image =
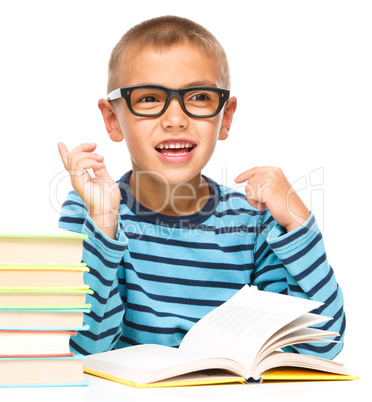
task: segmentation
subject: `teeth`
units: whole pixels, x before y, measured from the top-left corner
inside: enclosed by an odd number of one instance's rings
[[[189,154],[187,153],[189,152],[185,152],[183,153],[179,153],[178,156],[181,156]],[[175,154],[169,153],[162,153],[165,155],[172,156]]]
[[[171,149],[188,148],[192,148],[194,144],[182,142],[165,142],[156,146],[157,149]]]

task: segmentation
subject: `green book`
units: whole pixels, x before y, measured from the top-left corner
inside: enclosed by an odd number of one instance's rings
[[[56,228],[47,230],[26,228],[25,229],[17,228],[0,228],[0,265],[38,265],[71,266],[80,264],[82,256],[82,247],[83,241],[89,236],[79,233]]]

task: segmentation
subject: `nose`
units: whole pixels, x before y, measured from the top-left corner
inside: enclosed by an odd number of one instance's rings
[[[167,108],[164,113],[160,116],[162,119],[162,127],[165,129],[185,129],[188,125],[188,117],[182,109],[180,102],[177,98],[172,98]]]

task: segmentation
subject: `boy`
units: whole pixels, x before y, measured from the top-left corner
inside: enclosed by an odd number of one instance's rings
[[[235,178],[238,184],[247,181],[246,196],[218,184],[200,173],[213,153],[216,142],[227,138],[237,104],[236,97],[229,97],[229,71],[225,53],[218,41],[207,30],[191,21],[178,17],[160,17],[139,24],[126,33],[113,50],[109,65],[108,100],[100,99],[99,104],[108,134],[113,141],[125,141],[130,153],[133,169],[116,182],[109,176],[101,156],[95,153],[96,144],[82,144],[69,153],[63,142],[58,144],[64,166],[70,172],[73,190],[62,207],[59,227],[86,233],[90,238],[84,242],[83,261],[91,268],[84,281],[96,292],[86,300],[92,304],[91,312],[85,319],[91,330],[79,333],[71,342],[71,346],[80,353],[89,354],[141,343],[157,343],[177,347],[184,335],[196,321],[237,292],[245,283],[263,290],[314,299],[325,303],[317,312],[335,318],[321,328],[338,331],[343,338],[345,326],[342,294],[326,257],[322,238],[313,216],[295,193],[280,169],[267,167],[250,169]],[[298,345],[285,350],[332,358],[340,352],[341,343]],[[87,169],[93,169],[94,178],[88,174]]]

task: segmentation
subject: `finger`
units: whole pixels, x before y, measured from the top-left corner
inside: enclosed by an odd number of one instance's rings
[[[60,154],[62,161],[66,170],[68,169],[68,164],[67,160],[68,150],[65,144],[61,142],[60,142],[56,145],[58,145],[59,154]]]
[[[97,171],[103,168],[103,163],[94,159],[88,158],[83,158],[85,159],[81,159],[71,170],[71,171],[78,172],[82,172],[85,170],[92,169],[93,171]]]
[[[67,148],[65,144],[61,142],[57,143],[59,151],[63,163],[65,168],[68,170],[71,163],[70,160],[75,157],[80,153],[81,153],[80,157],[82,157],[84,152],[92,152],[98,146],[94,143],[84,143],[75,148],[69,153]],[[104,158],[97,154],[93,154],[98,156],[98,159],[102,158],[103,159]]]
[[[71,153],[89,152],[92,152],[97,148],[97,144],[95,143],[82,143],[71,151]]]
[[[86,152],[74,153],[70,152],[67,156],[67,161],[69,162],[69,166],[80,164],[81,162],[82,161],[92,159],[90,160],[95,160],[101,162],[103,162],[104,158],[102,155],[96,153]]]
[[[87,154],[92,154],[95,149],[96,149],[97,145],[94,143],[84,143],[82,144],[81,144],[75,148],[70,152],[69,152],[67,160],[69,161],[76,158],[80,158],[79,159],[83,157]]]
[[[266,205],[264,203],[251,199],[247,199],[248,202],[252,207],[262,211],[265,211],[266,209]]]
[[[97,169],[93,169],[94,175],[96,176],[94,177],[101,180],[99,181],[105,180],[112,181],[112,179],[108,172],[107,171],[105,164],[102,162],[101,162]]]
[[[267,208],[266,204],[265,204],[261,202],[257,202],[256,207],[258,209],[262,211],[265,211]]]
[[[104,158],[101,155],[89,152],[84,152],[76,153],[70,152],[67,156],[67,162],[68,170],[73,170],[84,168],[87,163],[91,163],[91,161],[99,162],[102,163]]]
[[[256,174],[259,172],[257,171],[261,168],[255,167],[254,167],[238,175],[234,180],[237,183],[241,183],[248,180]]]

